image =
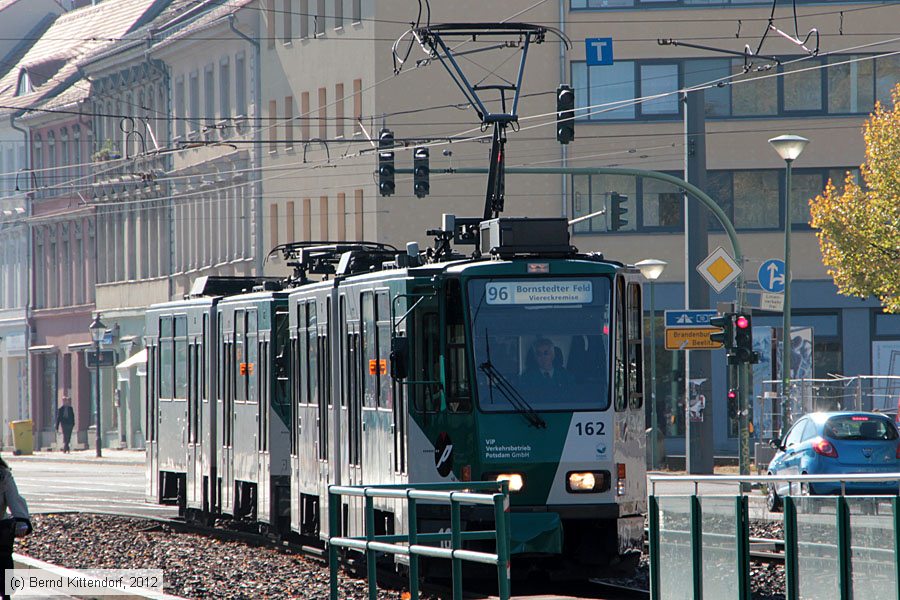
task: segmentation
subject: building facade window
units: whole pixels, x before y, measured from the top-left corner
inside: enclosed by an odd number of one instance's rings
[[[219,102],[220,118],[223,120],[231,118],[232,114],[231,103],[231,87],[230,66],[227,57],[220,62],[219,69]]]
[[[771,2],[767,0],[570,0],[570,9],[574,11],[583,10],[598,10],[640,8],[658,8],[663,9],[677,7],[695,7],[700,8],[714,6],[749,6],[754,5],[771,6]],[[824,0],[796,0],[796,4],[821,4]],[[864,2],[868,0],[842,0],[847,3]]]
[[[351,0],[352,4],[352,21],[355,23],[361,23],[361,12],[362,14],[361,5],[361,0]]]
[[[294,127],[293,104],[293,96],[286,96],[284,100],[284,127],[285,137],[284,142],[286,150],[291,150],[294,146]]]
[[[235,56],[235,108],[237,116],[245,118],[248,116],[247,85],[245,56],[242,52]]]
[[[293,0],[283,0],[283,9],[282,13],[283,23],[283,40],[285,44],[290,43],[293,38],[293,28],[294,4]]]
[[[362,134],[362,126],[361,122],[362,116],[362,79],[354,79],[353,84],[353,104],[354,136]]]
[[[608,66],[589,66],[583,62],[571,62],[571,80],[576,91],[576,119],[585,121],[679,119],[683,109],[676,92],[683,89],[712,86],[703,91],[707,118],[727,118],[838,115],[865,115],[874,110],[874,101],[890,102],[890,90],[900,79],[900,58],[893,56],[876,58],[872,55],[849,54],[792,61],[789,56],[779,67],[770,70],[743,72],[744,61],[740,59],[697,59],[620,61]]]
[[[326,0],[317,0],[317,9],[315,19],[315,31],[316,35],[324,35],[326,28]]]
[[[300,0],[300,37],[303,39],[310,37],[310,31],[309,27],[310,19],[310,0]]]
[[[200,91],[199,74],[196,72],[190,74],[189,81],[189,106],[190,132],[193,134],[199,133],[199,129],[198,120],[201,118],[200,113]]]
[[[301,121],[301,136],[305,144],[310,138],[310,96],[309,92],[302,92],[301,97],[300,115]]]
[[[323,87],[318,89],[318,136],[323,140],[327,140],[327,89]]]
[[[340,138],[344,137],[345,128],[344,119],[344,86],[341,82],[335,85],[335,137]]]
[[[204,124],[204,128],[209,129],[213,128],[216,122],[215,105],[215,91],[214,70],[211,64],[204,69],[204,103],[206,124]]]
[[[611,193],[616,193],[626,197],[623,232],[650,232],[681,231],[683,227],[683,193],[679,187],[657,180],[618,175],[572,176],[572,213],[574,217],[586,216],[607,208]],[[737,230],[782,230],[785,195],[783,169],[760,170],[740,170],[708,171],[705,191],[718,204]],[[831,168],[827,169],[794,169],[792,181],[792,228],[808,230],[810,221],[808,201],[821,193],[830,179],[841,193],[848,170],[853,180],[859,180],[858,169]],[[608,215],[602,214],[573,225],[575,234],[608,232]],[[720,232],[722,228],[715,216],[710,215],[709,228]],[[671,171],[670,175],[681,177],[682,173]]]
[[[343,0],[334,0],[334,28],[339,29],[343,27],[344,13],[343,4]]]
[[[272,153],[277,152],[278,134],[277,136],[278,128],[277,100],[269,100],[269,121],[268,126],[269,152]]]

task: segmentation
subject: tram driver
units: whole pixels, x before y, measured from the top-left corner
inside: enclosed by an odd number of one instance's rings
[[[532,344],[531,352],[533,359],[529,358],[526,362],[526,367],[521,376],[522,385],[530,394],[554,397],[564,397],[571,387],[573,378],[563,365],[563,353],[550,339],[541,337]]]

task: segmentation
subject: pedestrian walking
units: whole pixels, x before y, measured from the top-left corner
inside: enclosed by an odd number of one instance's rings
[[[71,400],[68,396],[64,396],[62,405],[58,407],[56,419],[56,429],[62,430],[63,438],[63,452],[67,453],[70,452],[70,444],[71,436],[75,423],[75,416],[74,411],[71,405]]]
[[[10,595],[6,593],[6,577],[7,571],[12,570],[14,566],[12,555],[15,538],[24,536],[32,532],[32,527],[26,502],[19,493],[10,468],[4,460],[0,457],[0,577],[3,587],[1,596],[3,600],[10,600]]]

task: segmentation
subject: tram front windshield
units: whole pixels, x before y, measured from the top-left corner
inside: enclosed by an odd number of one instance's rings
[[[479,404],[482,410],[490,412],[576,410],[603,410],[609,406],[609,353],[611,284],[607,277],[572,278],[472,280],[468,287],[474,358],[474,371]]]

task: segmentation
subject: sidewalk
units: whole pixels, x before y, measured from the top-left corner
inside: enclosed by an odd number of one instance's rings
[[[22,461],[51,461],[85,463],[91,463],[102,462],[106,464],[117,464],[128,465],[143,464],[146,459],[144,450],[122,449],[103,448],[102,457],[98,458],[94,449],[74,450],[69,453],[64,453],[60,451],[37,451],[31,455],[14,455],[9,451],[3,453],[3,459],[12,464]]]

